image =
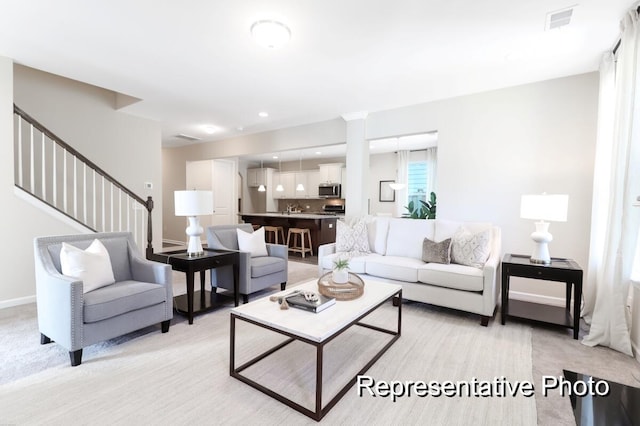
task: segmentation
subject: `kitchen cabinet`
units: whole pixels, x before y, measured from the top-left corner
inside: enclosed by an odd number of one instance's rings
[[[319,198],[318,189],[320,182],[320,173],[316,170],[311,170],[307,171],[273,173],[273,182],[274,188],[279,183],[283,184],[284,191],[280,192],[272,191],[273,198],[278,199],[298,199]],[[298,184],[302,184],[304,187],[304,191],[297,191],[296,188]]]
[[[275,169],[263,168],[256,168],[252,169],[247,169],[247,185],[250,187],[258,187],[261,185],[267,185],[267,175],[270,169],[272,171]]]
[[[315,199],[319,198],[318,188],[321,182],[321,175],[319,171],[307,171],[307,186],[305,186],[307,198]]]
[[[344,164],[340,163],[330,163],[326,164],[319,164],[319,169],[320,183],[342,183],[342,171]]]
[[[308,198],[307,194],[308,192],[308,188],[307,171],[302,171],[294,173],[295,177],[295,198]],[[300,184],[304,187],[304,191],[298,191],[297,188]]]

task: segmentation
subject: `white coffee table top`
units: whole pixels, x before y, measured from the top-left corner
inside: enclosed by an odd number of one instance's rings
[[[366,312],[399,291],[402,287],[397,284],[393,284],[370,280],[366,280],[364,294],[359,298],[348,301],[336,301],[336,304],[318,313],[311,312],[291,307],[286,310],[282,310],[277,302],[270,301],[268,296],[234,308],[230,311],[240,317],[250,319],[264,325],[314,341],[321,342],[328,338]],[[318,292],[317,279],[315,279],[275,294],[279,295],[286,295],[297,289],[304,289]]]

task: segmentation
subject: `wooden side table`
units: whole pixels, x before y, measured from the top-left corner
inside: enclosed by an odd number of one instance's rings
[[[173,270],[185,272],[186,278],[187,294],[174,297],[174,303],[177,312],[188,315],[189,324],[193,324],[194,313],[200,313],[208,310],[215,306],[211,299],[211,292],[205,289],[205,275],[207,270],[229,265],[233,266],[234,286],[234,303],[237,307],[239,303],[239,256],[237,251],[216,250],[205,248],[202,255],[191,257],[184,250],[154,253],[147,256],[149,260],[170,264]],[[194,291],[194,278],[195,272],[200,272],[200,291]]]
[[[559,325],[573,329],[573,339],[578,339],[582,293],[583,270],[573,259],[552,258],[550,264],[546,265],[531,263],[529,256],[510,254],[505,254],[502,263],[502,292],[501,323],[505,325],[507,317],[520,318],[548,324]],[[509,300],[509,281],[512,276],[551,281],[566,282],[566,308],[515,300]],[[571,300],[572,286],[574,287],[573,314],[571,312]]]

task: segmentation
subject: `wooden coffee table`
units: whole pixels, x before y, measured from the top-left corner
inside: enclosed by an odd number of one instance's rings
[[[315,420],[321,420],[356,382],[358,376],[364,374],[388,349],[401,336],[401,309],[402,289],[400,285],[367,280],[365,284],[364,294],[357,299],[348,301],[337,301],[336,304],[319,313],[314,313],[292,308],[282,311],[276,303],[271,301],[266,297],[232,309],[230,321],[230,375],[242,381]],[[304,342],[316,348],[316,357],[315,410],[311,410],[241,374],[243,370],[261,361],[294,341]],[[354,325],[361,326],[393,336],[378,353],[351,378],[325,406],[322,402],[323,370],[323,353],[325,345]],[[236,320],[245,321],[265,329],[287,336],[287,340],[255,357],[239,366],[235,366],[236,344]],[[390,330],[359,322],[365,317],[389,300],[397,306],[397,329]],[[317,279],[276,294],[285,295],[296,289],[307,289],[317,292]]]

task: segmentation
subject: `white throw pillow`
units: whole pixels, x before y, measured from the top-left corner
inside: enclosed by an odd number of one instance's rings
[[[251,234],[240,229],[236,229],[239,249],[241,251],[251,252],[251,257],[259,257],[268,256],[268,252],[266,247],[264,227],[261,227]]]
[[[83,293],[85,293],[114,283],[115,281],[109,253],[103,244],[96,238],[87,249],[83,250],[72,245],[63,242],[60,254],[60,259],[62,274],[68,276],[77,278],[83,281]]]
[[[451,250],[451,262],[478,268],[482,268],[488,259],[490,254],[490,229],[474,234],[462,225],[452,237]]]
[[[370,252],[369,241],[366,222],[363,218],[359,220],[355,220],[350,224],[345,223],[342,219],[337,221],[336,236],[336,252],[345,252],[368,253]]]

